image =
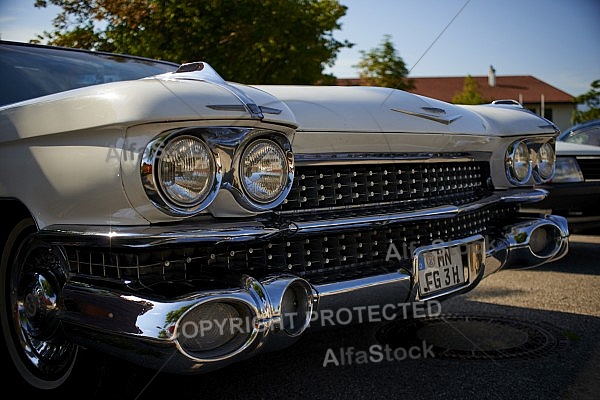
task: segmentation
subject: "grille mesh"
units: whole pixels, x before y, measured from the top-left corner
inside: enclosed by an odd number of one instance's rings
[[[457,205],[472,201],[475,194],[481,194],[487,178],[487,164],[478,162],[451,162],[446,163],[420,163],[306,167],[297,167],[292,188],[286,200],[276,211],[283,212],[298,212],[323,209],[346,208],[355,206],[374,207],[384,204],[403,204],[409,206],[416,204],[425,207],[451,203]]]

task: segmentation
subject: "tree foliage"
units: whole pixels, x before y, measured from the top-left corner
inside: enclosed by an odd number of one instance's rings
[[[583,107],[577,109],[573,112],[572,119],[572,123],[575,124],[584,122],[600,118],[600,79],[593,81],[590,85],[590,90],[587,92],[575,98],[575,102]]]
[[[341,29],[339,19],[345,15],[347,8],[335,0],[86,0],[36,0],[35,7],[45,7],[49,4],[61,7],[61,11],[53,21],[53,31],[38,36],[37,41],[49,44],[129,54],[178,62],[207,61],[226,79],[249,83],[286,83],[309,84],[331,81],[334,77],[322,73],[326,67],[332,66],[340,49],[353,46],[351,42],[335,40],[333,31]]]
[[[359,76],[362,83],[367,85],[374,86],[390,87],[403,90],[414,89],[414,82],[406,77],[409,72],[403,59],[398,55],[389,35],[384,35],[379,47],[375,48],[368,52],[363,50],[360,51],[361,59],[354,67],[359,69]]]
[[[479,84],[473,79],[471,75],[467,75],[464,81],[463,87],[462,91],[454,95],[452,99],[452,103],[457,104],[475,105],[479,104],[483,104],[488,102],[481,94]]]

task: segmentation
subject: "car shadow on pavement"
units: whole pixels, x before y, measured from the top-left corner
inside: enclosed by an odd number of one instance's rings
[[[82,351],[78,370],[65,387],[54,393],[44,393],[45,399],[155,399],[164,397],[194,399],[265,399],[270,398],[361,399],[409,397],[413,399],[471,398],[480,399],[514,398],[525,399],[593,399],[600,389],[600,345],[597,340],[600,335],[600,318],[575,314],[483,303],[463,298],[444,303],[441,318],[460,315],[488,319],[489,335],[494,335],[498,320],[521,321],[529,326],[554,327],[553,334],[560,337],[560,345],[539,354],[530,353],[507,358],[483,355],[476,358],[460,357],[387,358],[380,359],[376,353],[368,353],[372,346],[385,346],[379,335],[385,328],[390,335],[390,326],[414,323],[414,320],[372,323],[336,328],[328,331],[310,332],[291,348],[275,353],[268,353],[210,373],[191,376],[177,376],[151,371],[97,353]],[[474,339],[464,323],[458,329],[462,345],[467,341],[475,343],[485,336],[480,326]],[[9,373],[19,398],[41,394],[37,391],[32,391]],[[370,354],[371,358],[363,362],[342,360],[349,350]],[[428,338],[435,337],[435,330],[444,326],[439,324],[425,333]],[[325,363],[329,354],[334,354],[338,361]],[[446,345],[452,348],[452,340],[448,339]],[[511,340],[504,340],[508,350]]]

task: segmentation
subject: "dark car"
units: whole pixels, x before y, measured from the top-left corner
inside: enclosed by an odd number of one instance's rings
[[[566,217],[573,232],[593,231],[600,228],[600,119],[590,121],[575,125],[560,134],[556,144],[556,168],[554,178],[543,187],[550,192],[548,197],[535,206],[544,208],[548,212]]]
[[[596,146],[600,146],[600,119],[595,119],[574,125],[561,133],[556,140],[572,143],[582,144]]]

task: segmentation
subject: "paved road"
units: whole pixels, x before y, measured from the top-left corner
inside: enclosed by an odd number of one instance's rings
[[[210,374],[185,377],[158,374],[90,353],[84,353],[75,379],[66,390],[52,395],[45,393],[45,398],[76,399],[178,399],[264,399],[287,398],[338,399],[378,399],[382,398],[439,399],[469,398],[484,399],[598,399],[600,385],[600,236],[572,235],[570,253],[563,259],[536,269],[527,270],[507,269],[487,278],[476,290],[441,304],[445,323],[412,330],[420,338],[426,337],[441,346],[446,344],[459,350],[459,357],[433,357],[400,360],[396,357],[378,362],[335,366],[328,351],[353,348],[355,354],[394,340],[406,325],[379,323],[312,333],[289,350],[259,357]],[[18,398],[29,397],[33,394],[17,380],[13,380],[19,391]],[[460,315],[472,318],[469,322],[456,318]]]

